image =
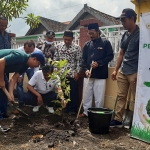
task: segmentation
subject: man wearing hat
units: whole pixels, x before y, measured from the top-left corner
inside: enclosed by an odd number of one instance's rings
[[[48,59],[49,59],[53,60],[54,54],[56,50],[56,48],[54,44],[55,36],[55,35],[54,31],[51,30],[47,32],[45,36],[45,42],[41,43],[38,43],[37,46],[38,49],[42,50],[43,53],[46,59],[46,63]]]
[[[114,56],[113,52],[112,47],[109,41],[100,37],[100,32],[99,27],[97,23],[93,23],[88,25],[88,35],[90,36],[91,40],[85,43],[83,50],[82,61],[83,59],[82,65],[85,72],[84,85],[84,89],[87,82],[87,78],[89,78],[90,77],[88,85],[86,90],[86,94],[84,98],[83,105],[84,111],[81,115],[80,113],[80,117],[84,117],[88,115],[87,113],[88,107],[89,109],[92,105],[92,101],[93,97],[94,94],[95,103],[95,107],[100,108],[98,107],[103,107],[104,103],[104,98],[106,82],[106,78],[108,78],[108,63],[112,60]],[[92,66],[92,71],[90,74],[90,69]]]
[[[66,59],[67,60],[67,64],[62,70],[63,73],[67,68],[69,71],[67,77],[70,83],[70,87],[71,91],[70,92],[70,96],[71,102],[68,103],[66,109],[69,112],[73,113],[77,111],[78,95],[78,81],[81,64],[81,51],[80,46],[76,45],[78,44],[73,43],[73,32],[69,30],[65,31],[64,34],[63,38],[64,42],[60,43],[56,48],[59,50],[57,51],[56,51],[54,56],[54,60],[62,60]]]
[[[14,97],[13,93],[14,87],[20,75],[25,72],[28,68],[28,67],[32,68],[37,67],[41,64],[41,65],[45,65],[45,61],[43,53],[39,51],[38,52],[34,52],[29,55],[21,51],[17,50],[10,49],[0,50],[0,120],[4,119],[3,118],[3,114],[6,112],[7,108],[7,104],[8,100],[3,90],[6,86],[8,84],[8,80],[6,76],[6,73],[11,73],[15,72],[13,76],[11,77],[9,85],[9,93],[11,97],[9,100],[10,101],[14,101]]]
[[[129,88],[130,87],[131,92],[134,98],[135,98],[136,88],[136,83],[138,66],[139,46],[139,28],[136,24],[136,15],[135,11],[129,8],[123,10],[121,16],[117,18],[121,20],[123,27],[127,30],[123,35],[121,41],[120,47],[120,51],[114,71],[111,76],[112,76],[112,80],[116,80],[116,76],[118,76],[117,78],[118,90],[118,94],[117,92],[118,99],[116,104],[115,113],[116,114],[114,120],[111,121],[110,126],[113,127],[122,127],[123,114],[124,114],[126,102],[127,97]]]

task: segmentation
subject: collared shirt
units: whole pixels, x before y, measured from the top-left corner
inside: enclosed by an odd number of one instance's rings
[[[80,46],[76,45],[78,44],[73,43],[68,47],[67,48],[64,42],[61,42],[60,44],[56,46],[57,50],[55,53],[54,58],[54,60],[58,61],[59,60],[65,60],[66,58],[67,62],[67,64],[63,69],[62,67],[62,72],[64,72],[64,70],[68,69],[69,71],[68,75],[66,76],[69,77],[74,78],[74,76],[75,74],[80,72],[81,66],[81,59],[82,59],[81,55],[81,51]]]
[[[11,39],[8,33],[5,31],[4,33],[4,37],[0,31],[0,50],[3,49],[10,49],[11,47]]]
[[[45,94],[51,91],[53,91],[58,88],[61,84],[60,81],[60,79],[57,75],[57,79],[53,80],[50,79],[49,81],[46,81],[43,75],[43,74],[42,70],[40,70],[36,72],[29,81],[28,84],[34,87],[34,88],[37,92],[41,94]]]
[[[93,40],[86,42],[83,48],[83,53],[82,57],[83,63],[82,61],[83,68],[86,72],[86,70],[90,70],[91,65],[92,61],[96,61],[98,63],[98,67],[94,69],[92,69],[91,78],[104,79],[108,78],[108,63],[112,60],[114,56],[112,47],[109,41],[105,39],[98,38],[98,39]]]
[[[10,73],[17,72],[20,74],[24,73],[28,68],[29,66],[27,64],[28,60],[30,56],[30,55],[27,54],[23,52],[18,50],[8,49],[3,49],[1,50],[0,51],[0,58],[4,58],[6,63],[4,72],[6,73]]]
[[[122,37],[120,48],[124,51],[124,57],[121,67],[121,72],[126,75],[133,74],[137,72],[138,68],[138,64],[139,50],[139,34],[140,34],[139,32],[137,33],[136,34],[131,40],[129,43],[129,44],[126,50],[123,49],[125,49],[125,45],[127,40],[127,38],[131,35],[127,32],[126,31]],[[138,26],[137,27],[138,29]]]

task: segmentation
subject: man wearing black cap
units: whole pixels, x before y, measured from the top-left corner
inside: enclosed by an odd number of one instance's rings
[[[38,43],[37,46],[38,49],[42,50],[43,53],[46,59],[46,61],[49,59],[53,60],[54,55],[56,48],[54,44],[55,36],[55,35],[54,31],[51,30],[47,32],[45,36],[45,42],[41,43]]]
[[[112,80],[116,80],[117,73],[118,75],[117,82],[118,86],[118,94],[117,92],[118,98],[115,110],[115,115],[116,113],[114,120],[111,121],[110,126],[113,127],[120,127],[124,126],[122,124],[123,116],[125,109],[126,101],[128,93],[129,88],[129,86],[132,93],[134,98],[135,98],[136,88],[136,83],[138,66],[139,46],[139,28],[136,24],[136,14],[134,10],[128,8],[123,10],[121,16],[117,18],[120,19],[124,28],[127,30],[123,35],[121,41],[120,48],[120,52],[117,61],[115,69],[111,76],[112,76]],[[119,69],[120,67],[120,71]]]
[[[81,115],[80,113],[80,117],[84,117],[88,115],[87,113],[88,107],[89,109],[92,105],[93,94],[94,94],[95,104],[96,108],[103,107],[104,103],[104,98],[106,82],[106,78],[108,78],[108,63],[112,60],[114,56],[113,52],[112,47],[109,41],[100,37],[100,32],[99,27],[97,23],[93,23],[88,25],[88,35],[90,36],[91,40],[85,43],[84,47],[83,48],[83,53],[82,57],[83,63],[82,61],[83,68],[85,72],[86,77],[84,79],[84,87],[85,87],[87,80],[88,77],[91,77],[90,78],[84,99],[83,104],[84,111]],[[92,71],[90,74],[90,69],[92,66]]]
[[[54,60],[62,60],[66,59],[67,61],[67,66],[65,66],[62,70],[63,73],[66,68],[67,70],[68,68],[69,72],[67,76],[67,77],[70,82],[70,87],[71,91],[70,92],[70,96],[71,102],[68,103],[66,109],[69,112],[73,113],[77,111],[78,93],[78,83],[77,81],[79,77],[80,68],[81,64],[81,51],[80,46],[76,45],[78,44],[73,43],[73,32],[69,30],[65,31],[64,34],[63,38],[64,42],[63,42],[58,45],[57,46],[58,51],[56,53],[55,51]]]
[[[8,99],[3,90],[8,84],[8,80],[5,73],[11,73],[15,72],[13,76],[11,77],[9,85],[9,93],[11,97],[12,98],[8,100],[10,101],[14,101],[14,97],[13,92],[14,87],[20,75],[26,71],[29,67],[31,68],[38,67],[41,63],[41,65],[45,65],[45,59],[43,54],[41,51],[35,52],[34,52],[29,55],[23,52],[18,50],[6,49],[4,50],[0,50],[0,120],[4,119],[3,118],[3,114],[6,112],[7,108],[7,103]]]

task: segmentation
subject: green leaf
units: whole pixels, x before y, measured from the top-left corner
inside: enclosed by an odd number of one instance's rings
[[[150,82],[144,82],[144,86],[145,85],[148,87],[150,87]]]
[[[0,3],[1,3],[0,6],[0,15],[4,16],[10,21],[12,21],[13,18],[19,18],[21,14],[23,14],[26,10],[29,5],[28,4],[28,0],[1,0]],[[25,19],[25,22],[29,25],[30,25],[31,28],[37,28],[40,22],[39,17],[40,16],[36,16],[32,13],[24,17],[20,17],[23,19]]]

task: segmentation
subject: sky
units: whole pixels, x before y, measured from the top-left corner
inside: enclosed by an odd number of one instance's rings
[[[33,13],[37,16],[41,16],[50,19],[55,20],[61,22],[71,21],[84,6],[84,4],[88,4],[87,5],[102,12],[110,15],[116,17],[120,16],[121,13],[124,8],[130,8],[134,9],[135,8],[133,4],[129,1],[131,0],[29,0],[28,5],[29,3],[29,6],[22,16],[23,17],[27,15],[29,13]],[[29,28],[28,24],[27,26],[24,19],[13,19],[13,21],[11,22],[9,22],[9,26],[7,30],[7,31],[11,31],[11,32],[16,34],[17,37],[22,36],[24,36],[29,29]]]

